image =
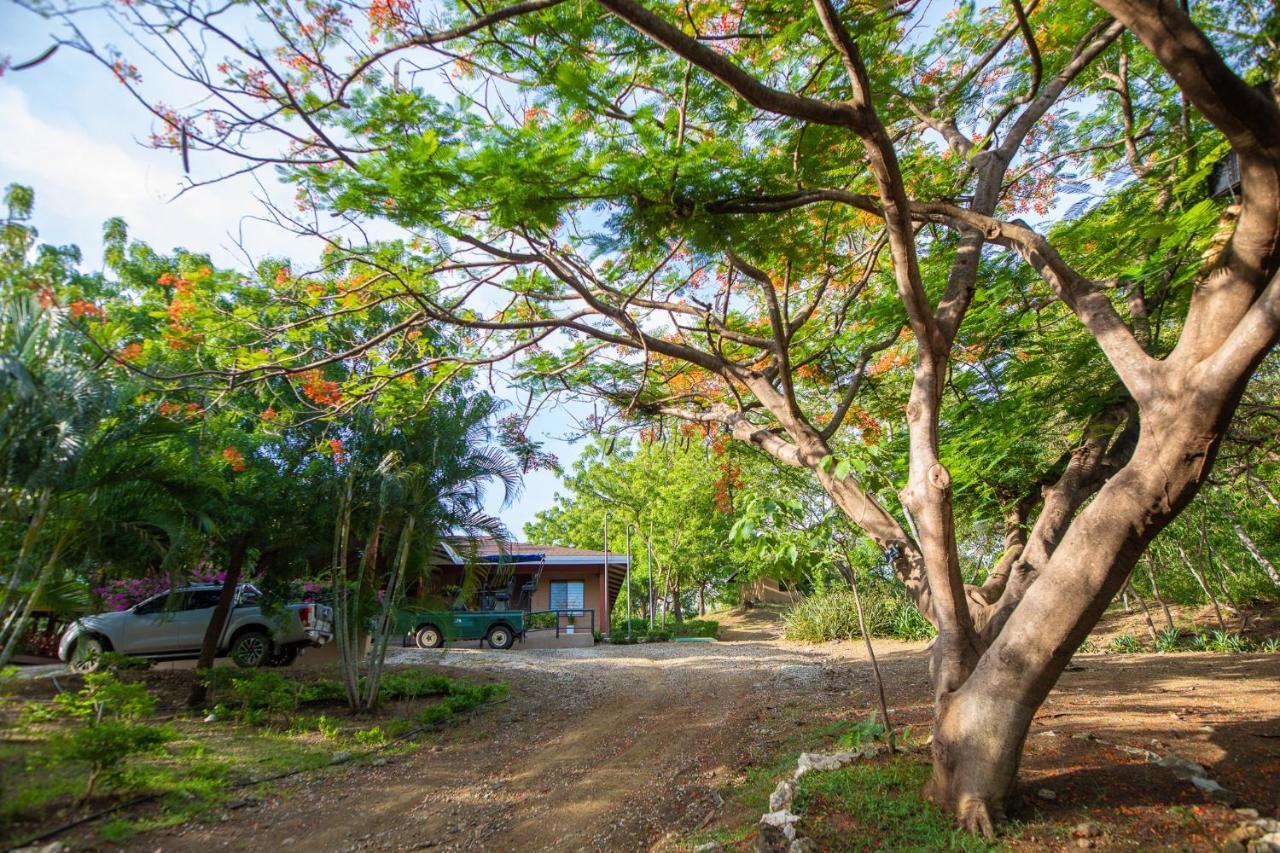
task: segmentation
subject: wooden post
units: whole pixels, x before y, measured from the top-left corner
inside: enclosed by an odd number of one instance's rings
[[[608,528],[608,518],[606,512],[603,523],[604,553],[604,581],[603,596],[601,604],[602,614],[601,624],[603,633],[610,634],[610,610],[608,598],[609,594],[609,551]]]
[[[626,531],[626,546],[627,560],[625,573],[626,581],[627,623],[627,636],[629,640],[632,635],[631,583],[631,573],[630,568],[631,558],[630,535],[631,524],[628,524]]]

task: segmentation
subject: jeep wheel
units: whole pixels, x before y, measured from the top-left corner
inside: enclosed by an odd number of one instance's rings
[[[101,666],[101,657],[104,651],[104,645],[100,638],[92,636],[83,636],[77,639],[68,667],[74,672],[84,674],[95,672]]]
[[[254,629],[246,631],[240,634],[233,640],[230,650],[230,656],[236,665],[242,668],[255,668],[264,664],[271,655],[271,640],[268,634],[264,631]]]
[[[415,635],[415,642],[418,648],[424,649],[435,648],[440,648],[443,644],[443,637],[439,629],[432,625],[426,625],[419,628]]]
[[[514,640],[514,636],[511,630],[505,625],[498,625],[491,628],[487,635],[487,640],[491,648],[502,649],[509,649],[513,644]]]

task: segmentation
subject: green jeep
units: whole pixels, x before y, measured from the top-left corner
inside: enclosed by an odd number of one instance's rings
[[[467,610],[431,611],[410,607],[401,607],[397,614],[396,629],[400,636],[412,641],[419,648],[439,648],[447,641],[485,640],[493,649],[509,649],[517,639],[523,639],[525,632],[525,613],[521,611],[471,611]]]

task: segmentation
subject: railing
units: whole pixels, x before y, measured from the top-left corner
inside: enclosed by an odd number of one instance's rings
[[[590,630],[593,637],[596,627],[594,609],[552,609],[548,610],[533,611],[526,613],[526,630],[536,629],[532,617],[545,614],[552,615],[556,632],[556,637],[559,638],[561,631],[561,622],[562,618],[589,616],[590,620]]]

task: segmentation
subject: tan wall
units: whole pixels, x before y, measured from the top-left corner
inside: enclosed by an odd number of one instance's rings
[[[550,581],[558,580],[582,581],[584,589],[583,609],[595,610],[597,624],[596,629],[601,630],[600,622],[602,618],[601,599],[601,582],[599,573],[570,568],[562,569],[553,569],[547,568],[543,573],[537,589],[532,596],[531,611],[550,610]]]

